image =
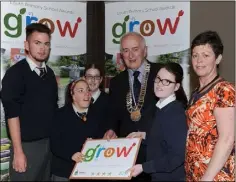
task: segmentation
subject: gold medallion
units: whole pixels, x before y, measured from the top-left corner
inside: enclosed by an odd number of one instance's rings
[[[141,116],[141,112],[140,111],[144,103],[144,99],[146,94],[147,84],[148,79],[150,71],[150,64],[147,62],[146,61],[145,68],[145,73],[142,79],[141,86],[141,88],[139,96],[138,102],[132,102],[133,98],[132,96],[133,94],[133,90],[131,89],[133,86],[133,84],[131,78],[129,78],[129,90],[126,96],[126,105],[127,109],[130,114],[130,116],[131,120],[136,122],[140,120]],[[134,106],[131,104],[134,103]]]
[[[139,109],[136,110],[130,113],[131,120],[134,121],[139,121],[141,117],[141,113]]]

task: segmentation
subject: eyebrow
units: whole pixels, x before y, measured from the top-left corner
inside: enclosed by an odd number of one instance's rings
[[[162,80],[164,80],[173,81],[167,78],[162,78],[158,75],[155,77],[158,77]]]
[[[99,75],[98,75],[86,74],[86,76],[101,76]]]
[[[75,87],[76,90],[85,90],[90,88],[86,86],[86,88],[82,88],[82,87],[77,88]]]
[[[213,53],[210,51],[202,51],[204,52],[200,52],[203,53]],[[198,52],[192,51],[192,53],[200,54]]]
[[[34,42],[37,42],[44,43],[38,40],[34,40]],[[51,43],[49,42],[43,42],[46,43]]]
[[[134,47],[130,48],[132,49],[135,49],[140,47],[138,46]],[[124,48],[121,50],[129,50],[129,48]]]

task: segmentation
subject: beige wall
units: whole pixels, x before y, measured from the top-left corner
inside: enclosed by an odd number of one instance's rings
[[[235,2],[232,1],[228,2],[216,2],[218,1],[213,2],[209,1],[207,2],[197,1],[191,3],[191,15],[190,20],[191,24],[190,35],[191,40],[199,33],[206,30],[214,30],[218,32],[222,39],[224,46],[223,60],[220,65],[220,74],[226,79],[231,82],[235,82]],[[191,79],[193,84],[192,87],[196,85],[195,78],[191,73],[192,78]]]

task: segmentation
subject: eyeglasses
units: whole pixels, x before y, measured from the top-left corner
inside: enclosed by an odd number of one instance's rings
[[[165,86],[167,86],[171,84],[172,83],[177,83],[172,81],[171,81],[167,79],[161,79],[160,77],[156,77],[154,81],[156,83],[160,83],[160,82]]]
[[[89,75],[84,77],[88,80],[100,80],[101,78],[101,76],[91,76]]]

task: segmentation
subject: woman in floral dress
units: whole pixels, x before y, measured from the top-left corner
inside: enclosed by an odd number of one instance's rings
[[[189,129],[187,138],[185,163],[186,177],[186,181],[235,181],[235,162],[234,129],[235,89],[233,85],[221,77],[217,72],[217,65],[222,61],[223,45],[219,36],[216,32],[211,31],[207,31],[196,36],[191,45],[192,64],[193,68],[199,79],[199,86],[193,93],[190,99],[188,108],[186,112],[188,125]]]

